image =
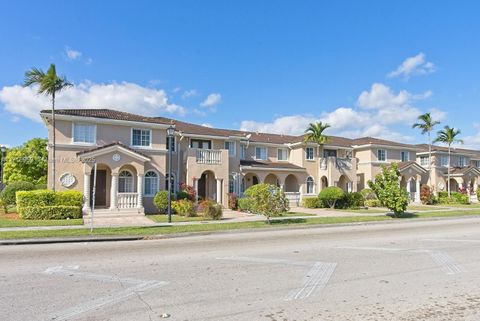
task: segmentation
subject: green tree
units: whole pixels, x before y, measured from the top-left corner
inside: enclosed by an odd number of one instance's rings
[[[50,66],[46,73],[37,68],[33,68],[25,73],[24,87],[35,85],[38,86],[38,94],[44,94],[51,97],[52,105],[52,176],[52,190],[55,190],[55,183],[56,179],[55,174],[56,153],[55,112],[55,102],[56,94],[66,88],[72,86],[64,76],[58,76],[56,72],[56,68],[54,64],[50,64]]]
[[[250,187],[244,192],[244,197],[251,200],[251,210],[255,213],[264,215],[267,219],[267,221],[270,225],[270,217],[280,216],[289,210],[288,202],[282,189],[274,185],[262,183],[263,184],[257,184]]]
[[[30,182],[37,185],[46,183],[47,177],[47,166],[48,152],[46,148],[47,146],[47,139],[35,138],[28,141],[21,146],[9,149],[9,150],[5,158],[4,169],[4,178],[7,185],[12,182],[17,181],[21,181]]]
[[[333,209],[338,201],[342,199],[345,195],[344,191],[341,188],[333,186],[332,186],[322,189],[322,190],[319,194],[319,199],[326,205]]]
[[[318,144],[321,148],[322,151],[323,149],[323,145],[327,143],[329,139],[329,137],[325,135],[324,136],[324,131],[329,128],[332,127],[327,123],[322,123],[320,120],[319,122],[311,123],[309,125],[305,131],[304,141],[305,143],[309,142],[313,142]]]
[[[373,190],[382,204],[392,211],[397,218],[406,211],[409,200],[407,191],[405,189],[401,188],[399,183],[400,173],[398,169],[398,164],[394,163],[390,167],[382,166],[382,173],[377,175],[374,182],[370,181],[368,183],[369,187]]]
[[[431,166],[432,142],[431,133],[436,125],[440,124],[440,122],[438,121],[434,121],[432,118],[430,113],[426,113],[419,116],[418,117],[419,122],[412,125],[412,128],[419,128],[421,131],[422,135],[428,134],[429,150],[429,163],[428,167],[429,171],[429,176],[428,180],[430,181],[431,171]]]
[[[444,129],[437,132],[437,138],[433,142],[440,142],[448,145],[448,164],[447,175],[448,181],[447,180],[448,195],[449,199],[451,195],[450,185],[451,159],[451,148],[452,144],[457,143],[463,144],[463,140],[459,139],[458,137],[462,132],[458,129],[452,128],[448,126],[445,126]]]

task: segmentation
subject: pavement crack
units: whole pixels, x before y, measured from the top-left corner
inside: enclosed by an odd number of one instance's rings
[[[147,307],[148,317],[149,315],[149,320],[152,321],[152,318],[151,313],[155,313],[152,308],[150,304],[143,299],[141,295],[140,295],[138,291],[133,291],[141,302]]]

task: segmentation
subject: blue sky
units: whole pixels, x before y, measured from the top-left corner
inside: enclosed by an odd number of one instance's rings
[[[35,90],[20,87],[25,71],[33,66],[46,69],[51,62],[77,86],[59,95],[57,107],[90,108],[114,108],[131,112],[171,117],[206,125],[293,134],[301,133],[308,122],[316,120],[328,121],[332,126],[328,133],[353,137],[368,135],[408,142],[426,142],[410,125],[419,113],[430,111],[445,124],[460,128],[468,146],[480,147],[479,99],[480,95],[480,43],[478,39],[480,32],[480,3],[473,1],[444,2],[434,1],[334,1],[45,1],[38,2],[10,1],[0,3],[0,144],[17,145],[32,137],[46,137],[46,131],[38,116],[38,110],[50,104],[45,97],[35,95]]]

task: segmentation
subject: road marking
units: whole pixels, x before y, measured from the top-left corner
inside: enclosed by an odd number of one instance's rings
[[[402,251],[409,251],[409,249],[398,248],[380,247],[363,247],[345,246],[339,246],[334,248],[343,249],[361,250],[378,251],[395,251],[393,252]]]
[[[77,266],[69,267],[57,266],[46,269],[43,273],[50,275],[73,276],[82,278],[95,280],[103,282],[118,282],[132,284],[132,286],[107,296],[98,298],[78,305],[54,314],[47,320],[51,320],[53,319],[57,321],[69,320],[76,316],[105,306],[115,304],[128,299],[132,296],[136,295],[140,292],[146,292],[166,285],[169,282],[159,281],[150,281],[131,278],[120,278],[115,276],[98,274],[77,271],[79,267]]]
[[[462,239],[424,239],[421,241],[425,241],[442,242],[459,242],[476,243],[480,243],[480,240],[476,240]]]
[[[298,300],[304,299],[309,297],[316,290],[320,291],[326,286],[333,274],[337,265],[336,263],[332,263],[316,262],[309,272],[304,276],[301,287],[290,292],[285,299],[285,301]]]
[[[457,264],[451,256],[444,252],[438,251],[429,251],[429,253],[431,257],[438,266],[448,275],[452,275],[461,273],[465,272],[464,268],[461,265]]]
[[[228,260],[235,261],[248,262],[257,263],[278,264],[292,265],[299,266],[311,266],[312,262],[302,261],[295,261],[284,259],[276,259],[262,258],[250,257],[234,256],[231,256],[227,257],[218,257],[215,259],[220,260]]]

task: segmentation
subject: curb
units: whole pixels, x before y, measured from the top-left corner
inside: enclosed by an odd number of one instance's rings
[[[67,243],[99,242],[122,241],[130,241],[141,240],[145,238],[144,236],[125,236],[103,237],[97,237],[88,237],[54,238],[46,238],[18,239],[4,240],[0,240],[0,246],[17,245],[23,245],[44,244]]]

